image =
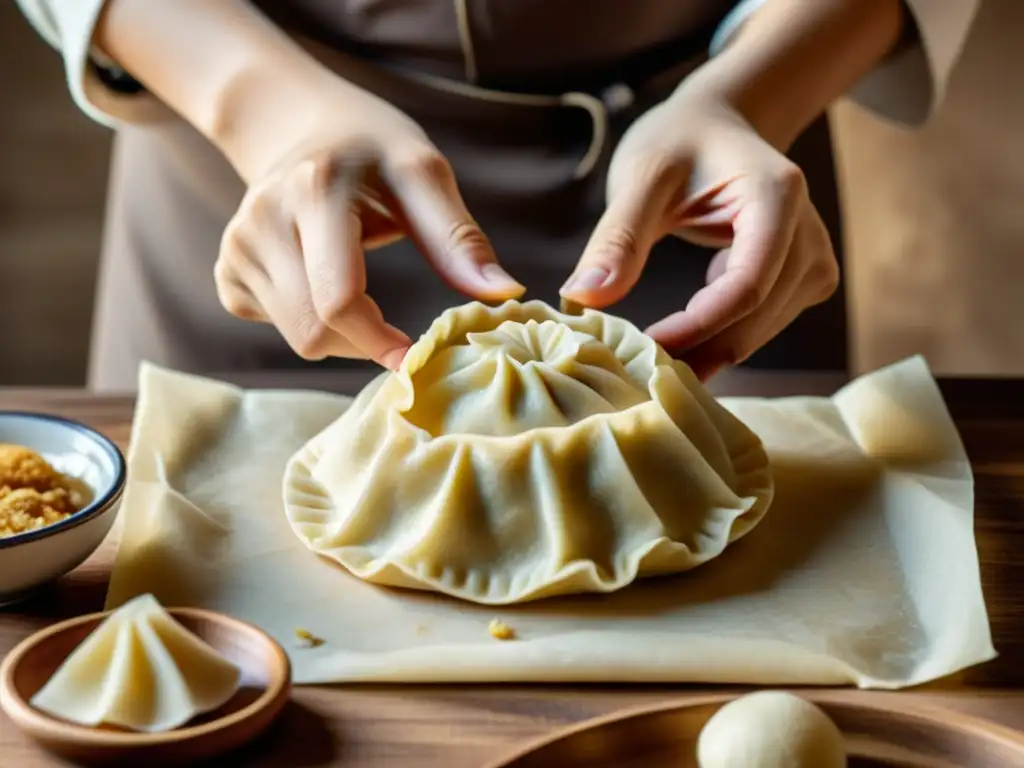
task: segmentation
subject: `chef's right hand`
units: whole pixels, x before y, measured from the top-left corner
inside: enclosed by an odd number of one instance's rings
[[[341,80],[328,84],[320,83],[300,109],[282,108],[262,117],[258,134],[247,128],[245,146],[236,148],[232,161],[248,184],[248,191],[225,232],[215,270],[217,292],[226,310],[241,318],[272,323],[302,358],[354,357],[371,359],[392,370],[398,367],[412,342],[404,332],[388,323],[367,291],[365,251],[408,236],[444,281],[476,300],[499,301],[520,296],[525,289],[501,268],[488,241],[462,201],[451,166],[415,122],[388,103]]]

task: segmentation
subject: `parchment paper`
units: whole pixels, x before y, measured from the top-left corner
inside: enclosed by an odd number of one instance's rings
[[[973,534],[973,477],[959,437],[924,361],[915,358],[853,381],[832,398],[724,399],[724,403],[761,436],[770,454],[777,482],[776,498],[762,524],[718,559],[681,576],[641,582],[612,595],[550,600],[509,609],[475,606],[450,598],[370,586],[311,553],[290,530],[282,508],[282,474],[288,457],[347,408],[349,398],[309,392],[251,391],[145,365],[129,457],[129,482],[122,508],[123,534],[108,597],[108,608],[150,591],[166,606],[196,606],[221,610],[265,628],[290,652],[296,682],[713,682],[775,685],[852,683],[862,687],[899,688],[940,677],[994,657]],[[492,639],[486,626],[495,617],[514,627],[518,638],[505,642]],[[302,648],[294,637],[300,627],[326,641],[317,648]]]

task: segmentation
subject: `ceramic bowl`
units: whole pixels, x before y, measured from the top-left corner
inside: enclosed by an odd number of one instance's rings
[[[58,470],[85,483],[92,491],[92,502],[68,518],[52,525],[24,533],[0,538],[0,606],[26,598],[39,588],[69,572],[87,559],[98,547],[113,525],[126,482],[126,464],[122,453],[113,442],[96,431],[78,422],[54,416],[32,413],[0,411],[0,442],[19,445],[36,450]]]

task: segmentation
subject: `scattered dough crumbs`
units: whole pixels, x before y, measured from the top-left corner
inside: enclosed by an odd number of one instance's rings
[[[0,444],[0,538],[46,527],[69,517],[88,503],[90,495],[83,485],[57,472],[42,456],[30,449],[15,445]]]
[[[488,629],[491,636],[498,640],[511,640],[515,638],[515,631],[508,625],[497,619],[493,619],[490,623]]]
[[[295,634],[298,639],[304,643],[306,647],[313,648],[320,646],[326,642],[321,638],[316,636],[304,629],[299,628],[295,630]]]

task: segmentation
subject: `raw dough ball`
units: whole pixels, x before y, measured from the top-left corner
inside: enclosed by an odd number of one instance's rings
[[[705,724],[698,741],[698,763],[701,768],[843,768],[847,765],[841,732],[825,713],[805,699],[788,693],[767,691],[744,696],[724,706]]]

